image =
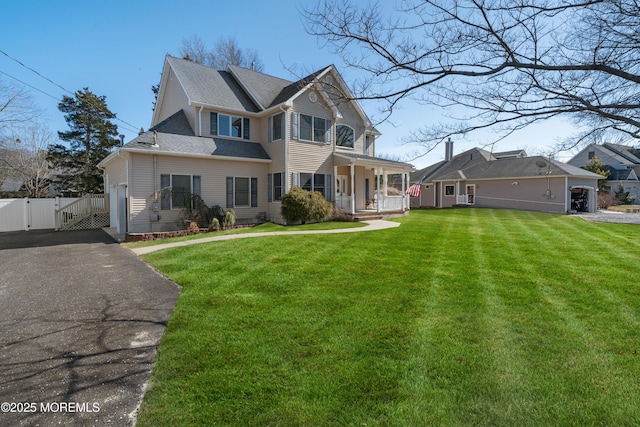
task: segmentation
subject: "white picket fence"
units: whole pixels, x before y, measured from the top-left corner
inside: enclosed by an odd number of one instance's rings
[[[24,230],[47,229],[56,229],[56,210],[60,209],[78,200],[78,198],[58,198],[30,198],[8,199],[0,199],[0,232]]]

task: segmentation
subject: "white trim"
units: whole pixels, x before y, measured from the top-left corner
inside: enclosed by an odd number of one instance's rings
[[[201,154],[185,153],[178,153],[176,152],[155,150],[153,151],[141,149],[125,148],[120,150],[127,152],[138,154],[153,154],[180,157],[196,158],[216,160],[242,161],[244,162],[267,163],[272,163],[272,159],[257,159],[241,157],[221,156]]]

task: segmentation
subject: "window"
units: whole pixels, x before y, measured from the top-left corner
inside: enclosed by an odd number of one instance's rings
[[[315,117],[314,118],[314,139],[312,139],[316,142],[325,142],[326,122],[326,120],[321,118]]]
[[[191,199],[190,195],[201,195],[201,177],[197,175],[161,174],[161,210],[180,209],[185,208]]]
[[[594,158],[595,156],[595,151],[589,151],[588,154],[588,159],[590,160]]]
[[[269,128],[270,135],[269,136],[269,142],[276,140],[283,139],[284,137],[284,113],[281,113],[274,116],[269,119],[270,123]]]
[[[233,137],[237,138],[250,139],[250,119],[245,118],[216,113],[211,113],[210,117],[211,121],[210,125],[212,135]]]
[[[446,185],[445,188],[445,196],[454,196],[455,188],[454,190],[454,185]]]
[[[268,174],[268,202],[278,201],[282,201],[283,176],[284,175],[281,173]]]
[[[298,139],[324,143],[330,143],[330,137],[331,121],[326,119],[303,114],[299,114],[299,135],[294,128],[293,136],[295,139],[297,134],[300,138]],[[294,113],[293,126],[295,127],[298,119]]]
[[[241,177],[227,177],[227,208],[244,207],[257,207],[257,178]]]
[[[341,147],[352,148],[354,147],[354,131],[350,126],[340,124],[336,126],[336,145]]]
[[[332,179],[330,174],[297,173],[293,173],[293,186],[298,186],[306,190],[320,192],[327,201],[332,201],[331,191],[331,185]]]
[[[234,206],[239,207],[247,207],[251,204],[249,203],[250,197],[250,178],[243,178],[235,177],[234,200]]]
[[[300,114],[300,139],[305,140],[312,140],[312,125],[313,121],[311,116]]]
[[[366,135],[365,138],[365,154],[368,155],[372,155],[371,150],[372,140],[371,142],[371,137],[370,135]]]

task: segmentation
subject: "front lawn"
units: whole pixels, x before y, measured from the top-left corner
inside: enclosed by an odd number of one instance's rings
[[[590,223],[575,217],[490,209],[412,211],[399,228],[359,233],[265,237],[194,245],[152,253],[143,258],[184,288],[164,334],[138,421],[138,426],[211,426],[417,426],[640,425],[640,289],[636,265],[640,257],[640,228],[635,225]]]

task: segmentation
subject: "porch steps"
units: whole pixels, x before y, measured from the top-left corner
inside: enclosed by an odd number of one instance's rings
[[[359,211],[354,214],[349,215],[352,221],[357,222],[375,220],[385,219],[403,216],[410,211],[400,211],[387,211],[383,212],[367,211]]]

